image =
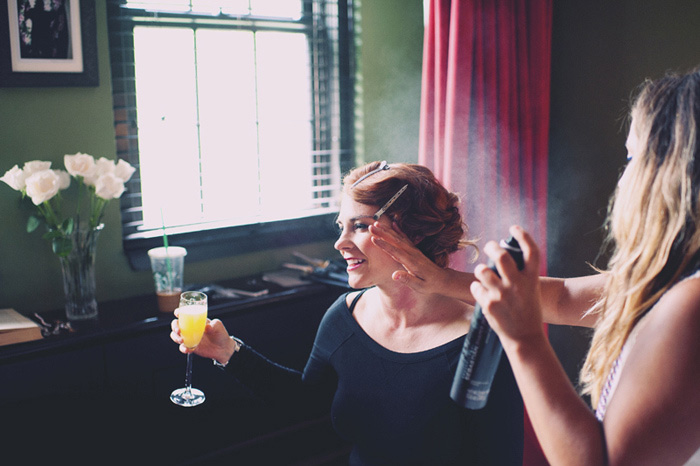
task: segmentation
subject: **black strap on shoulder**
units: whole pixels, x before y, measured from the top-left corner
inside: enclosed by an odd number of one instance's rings
[[[368,289],[363,289],[354,297],[350,305],[349,309],[351,313],[352,313],[356,304],[359,299],[364,293]]]

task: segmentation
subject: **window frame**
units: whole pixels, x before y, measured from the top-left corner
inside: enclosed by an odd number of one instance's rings
[[[235,226],[204,229],[184,233],[168,232],[168,244],[186,247],[189,261],[200,261],[308,243],[332,240],[336,235],[334,220],[338,212],[325,211],[305,217]],[[313,8],[337,5],[336,38],[328,38],[327,47],[336,47],[337,52],[334,56],[337,78],[337,108],[333,109],[334,115],[320,115],[321,119],[336,118],[338,122],[335,128],[323,139],[315,135],[315,139],[321,139],[321,146],[312,151],[313,160],[330,154],[338,158],[340,174],[345,174],[355,163],[355,53],[354,24],[357,14],[352,0],[303,0],[304,14],[298,26],[309,28],[313,20]],[[122,8],[123,0],[107,0],[110,53],[112,68],[114,119],[117,155],[138,168],[139,160],[135,88],[133,26],[143,25],[143,18],[154,14],[138,10]],[[163,245],[163,236],[135,234],[135,226],[141,211],[140,179],[137,172],[127,185],[127,191],[120,199],[123,249],[133,270],[146,270],[150,268],[147,250]],[[165,25],[176,24],[181,15],[158,13],[158,18]],[[319,86],[314,85],[314,120],[319,118],[317,111],[319,101],[329,97],[320,95],[315,91]],[[258,21],[257,28],[275,29],[274,20]],[[203,15],[200,20],[212,19]],[[322,131],[327,131],[327,125],[316,125],[325,127]]]

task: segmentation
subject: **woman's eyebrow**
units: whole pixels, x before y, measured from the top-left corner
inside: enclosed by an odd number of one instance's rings
[[[350,219],[351,222],[365,218],[374,218],[373,215],[359,215],[361,216],[357,216]]]

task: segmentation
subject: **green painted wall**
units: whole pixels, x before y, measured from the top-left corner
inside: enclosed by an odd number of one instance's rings
[[[364,116],[364,161],[382,160],[408,162],[417,162],[423,39],[423,0],[363,0],[361,8],[362,16],[362,28],[361,73],[363,78]]]
[[[82,152],[114,159],[115,153],[106,15],[104,3],[98,0],[96,4],[100,85],[94,88],[0,88],[0,175],[14,165],[37,159],[53,161],[54,167],[63,168],[62,155]],[[363,151],[379,158],[414,161],[416,157],[422,41],[422,0],[396,0],[376,2],[365,0],[362,6],[361,41],[363,45],[361,67],[366,74],[359,83],[367,101],[363,114],[366,133]],[[25,314],[63,307],[63,295],[59,261],[50,251],[50,245],[37,233],[29,235],[25,231],[26,219],[16,207],[17,193],[3,184],[0,188],[0,308],[11,307]],[[106,212],[106,227],[99,240],[97,263],[98,300],[106,300],[152,292],[153,286],[150,272],[135,272],[131,270],[122,251],[118,201],[113,201]],[[230,258],[186,264],[185,281],[198,282],[223,279],[275,269],[282,263],[292,260],[292,251],[297,250],[314,257],[330,257],[335,254],[331,242],[305,244],[292,249],[277,249]]]

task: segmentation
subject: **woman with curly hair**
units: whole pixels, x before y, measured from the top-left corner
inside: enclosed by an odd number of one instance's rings
[[[350,287],[356,290],[345,293],[329,308],[321,322],[311,354],[303,372],[275,365],[241,342],[231,339],[220,320],[209,321],[203,339],[195,353],[227,365],[225,370],[257,393],[266,393],[268,398],[301,399],[328,396],[334,429],[353,446],[348,462],[358,465],[492,465],[521,465],[523,444],[523,407],[513,375],[505,357],[499,369],[488,404],[483,410],[469,411],[452,402],[448,394],[474,307],[458,299],[420,293],[392,279],[392,275],[401,265],[372,243],[368,226],[374,223],[390,228],[395,225],[407,234],[414,245],[437,267],[447,267],[451,253],[475,245],[466,239],[467,230],[459,211],[459,197],[444,188],[427,168],[412,164],[373,162],[347,173],[343,181],[341,208],[337,220],[339,237],[334,246],[346,260]],[[171,338],[177,343],[183,342],[175,319]],[[189,351],[183,344],[180,351]]]
[[[612,254],[607,269],[591,276],[563,280],[538,277],[539,251],[531,236],[518,226],[510,229],[524,251],[525,269],[520,273],[511,257],[493,241],[483,249],[494,261],[501,278],[481,264],[473,275],[435,267],[397,231],[378,224],[372,226],[373,241],[405,266],[393,278],[420,292],[458,297],[467,302],[479,301],[492,328],[497,332],[509,359],[535,432],[550,463],[558,465],[700,465],[700,68],[685,75],[669,74],[660,79],[643,83],[632,106],[630,130],[626,143],[629,161],[610,203],[607,223]],[[542,322],[595,327],[591,346],[580,375],[583,393],[591,396],[592,410],[570,383],[543,331]]]

